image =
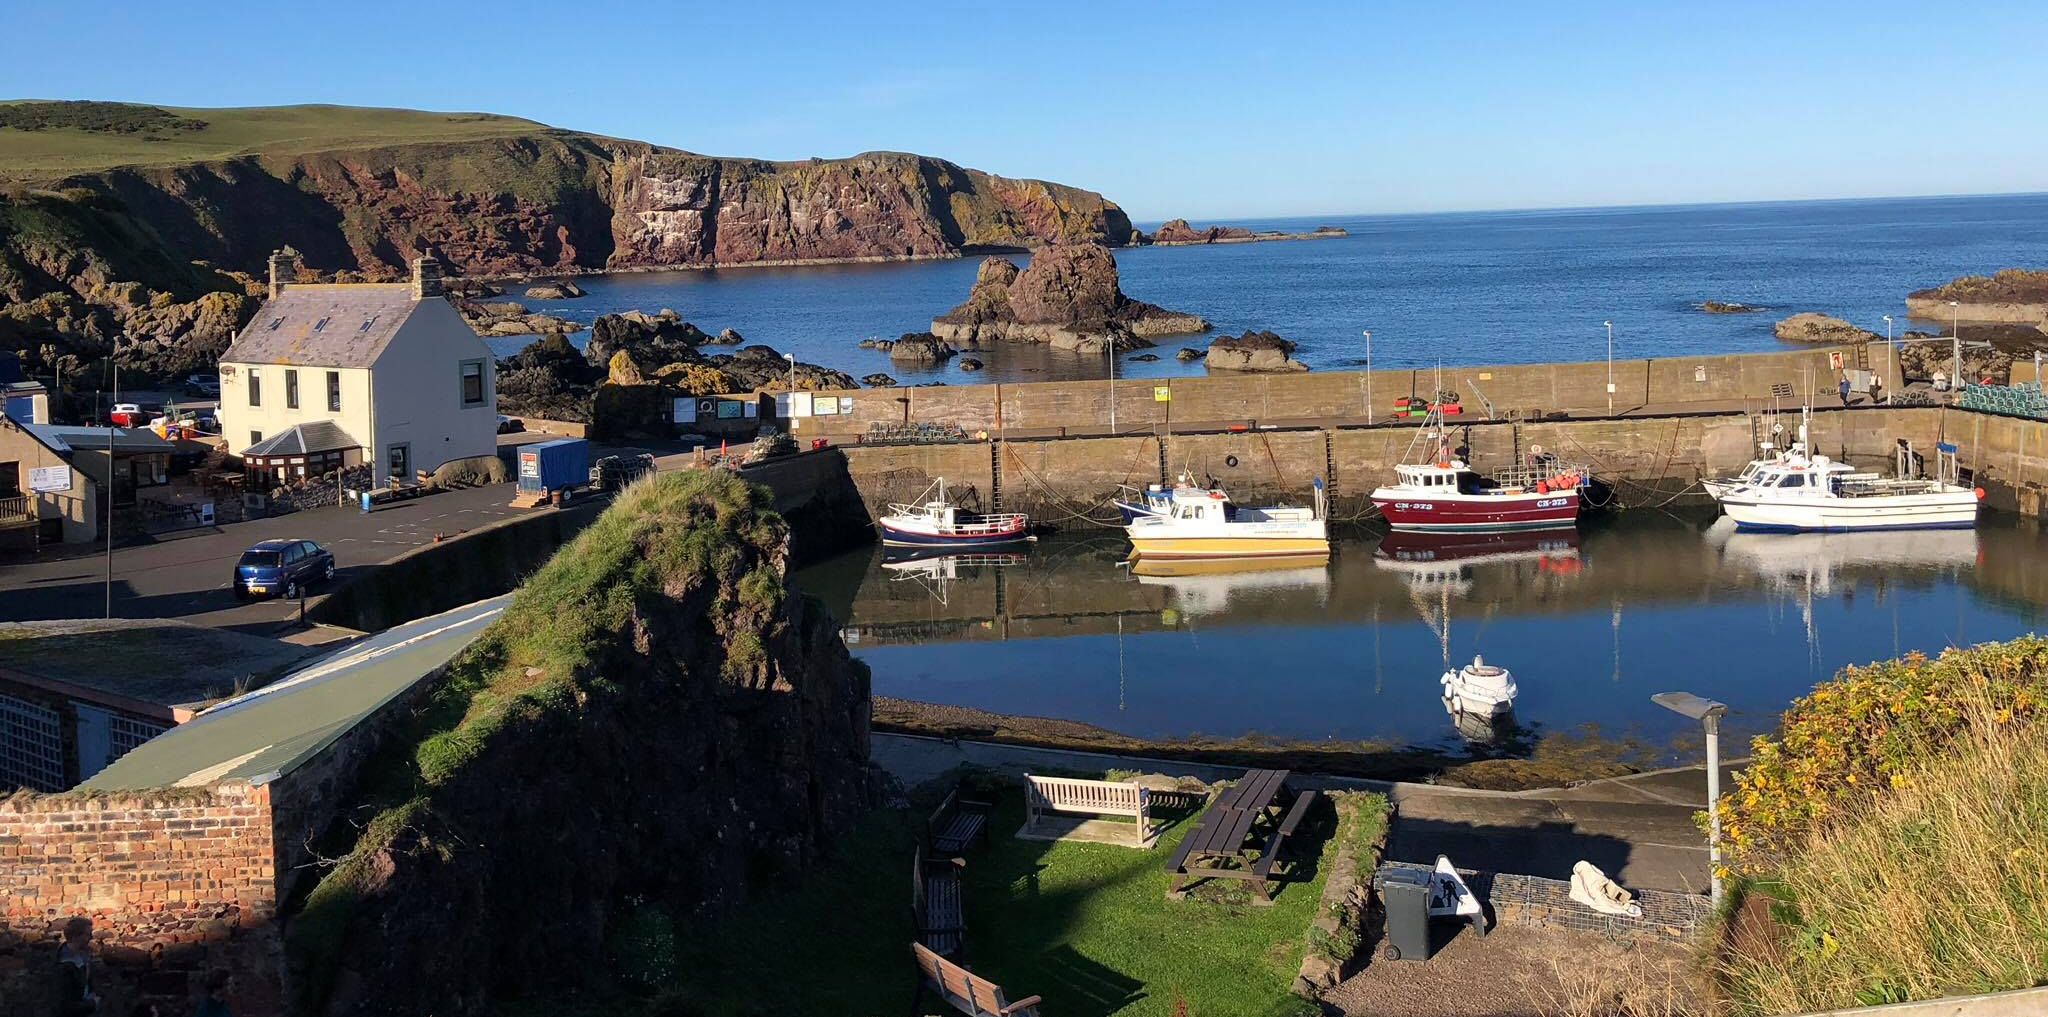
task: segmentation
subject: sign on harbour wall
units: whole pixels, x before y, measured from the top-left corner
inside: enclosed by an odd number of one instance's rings
[[[56,493],[70,491],[72,486],[70,466],[34,467],[30,472],[30,491],[37,493]]]

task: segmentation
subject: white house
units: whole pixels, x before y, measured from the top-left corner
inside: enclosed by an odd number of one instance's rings
[[[304,284],[295,282],[299,255],[288,246],[270,257],[270,296],[222,357],[219,419],[229,448],[249,470],[269,472],[283,482],[371,463],[378,486],[407,483],[452,461],[496,455],[495,362],[490,350],[442,295],[441,264],[431,256],[414,259],[409,284]]]

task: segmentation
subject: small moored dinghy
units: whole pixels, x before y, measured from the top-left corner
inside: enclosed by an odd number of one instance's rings
[[[891,503],[889,510],[878,522],[885,546],[915,547],[971,548],[1031,541],[1028,516],[1021,513],[976,513],[960,509],[947,499],[944,478],[938,478],[928,487],[915,504]]]
[[[1519,691],[1512,675],[1506,668],[1484,663],[1482,656],[1475,655],[1471,664],[1454,671],[1446,671],[1440,680],[1444,698],[1455,713],[1488,716],[1504,713],[1510,710]]]

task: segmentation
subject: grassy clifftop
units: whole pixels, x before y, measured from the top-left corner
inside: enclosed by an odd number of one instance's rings
[[[271,152],[307,153],[438,142],[463,142],[551,133],[553,129],[534,121],[486,113],[451,113],[322,105],[212,109],[147,106],[122,103],[19,100],[0,103],[0,179],[43,181],[123,167],[155,167],[215,161]]]

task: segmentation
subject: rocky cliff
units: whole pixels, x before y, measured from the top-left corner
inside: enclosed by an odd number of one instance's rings
[[[1114,255],[1100,244],[1071,244],[1040,248],[1025,269],[997,256],[983,261],[967,300],[932,323],[932,335],[957,347],[972,348],[993,341],[1038,342],[1078,352],[1101,353],[1113,342],[1119,349],[1149,346],[1152,337],[1205,332],[1209,324],[1199,316],[1171,311],[1129,297],[1121,291]]]
[[[132,322],[135,303],[152,309],[151,329],[180,346],[224,343],[249,312],[243,284],[224,272],[257,273],[268,253],[286,242],[345,277],[396,278],[408,259],[433,247],[457,274],[557,274],[614,269],[945,257],[980,248],[1026,248],[1061,242],[1127,243],[1133,231],[1121,208],[1092,192],[1040,181],[1006,179],[926,156],[890,152],[791,163],[712,157],[500,117],[318,107],[187,111],[105,104],[23,103],[0,120],[0,293],[9,304],[0,320],[0,342],[28,352],[31,370],[45,371],[41,346],[91,353]],[[215,291],[237,297],[182,311],[170,311]],[[150,112],[148,117],[110,120],[103,108]],[[135,284],[136,292],[106,292],[116,284]]]
[[[664,474],[633,488],[524,584],[502,618],[452,663],[399,753],[370,784],[380,789],[348,828],[353,844],[286,925],[296,1011],[309,1014],[490,1014],[506,1001],[607,985],[613,960],[603,944],[634,907],[658,904],[677,916],[716,913],[805,872],[846,832],[867,803],[868,674],[850,658],[829,615],[785,586],[788,530],[767,507],[768,493],[719,470]],[[675,979],[721,977],[719,972],[683,971]]]
[[[2005,269],[1988,276],[1963,276],[1940,286],[1913,292],[1906,297],[1909,317],[1937,321],[1961,320],[1967,322],[2024,324],[2048,327],[2048,270]],[[1957,306],[1951,309],[1949,301],[1955,301]]]

